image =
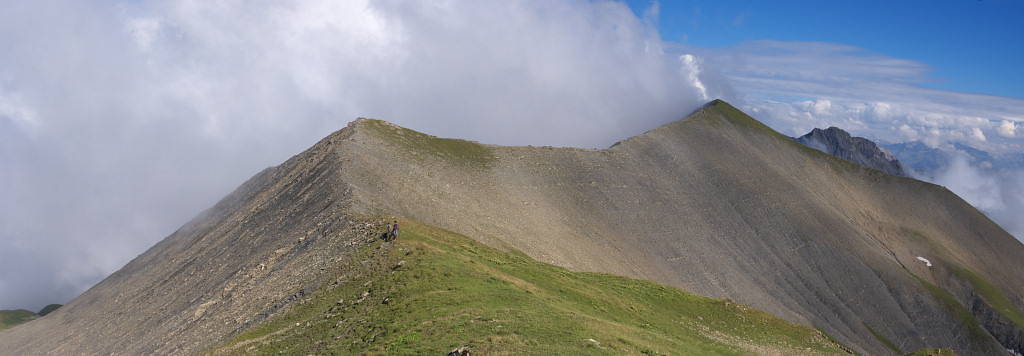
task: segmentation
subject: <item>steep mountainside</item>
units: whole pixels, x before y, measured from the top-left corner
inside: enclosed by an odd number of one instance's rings
[[[807,146],[869,168],[876,169],[897,176],[909,176],[904,165],[890,152],[880,147],[872,141],[861,137],[853,137],[847,132],[836,127],[831,127],[824,130],[816,128],[807,134],[794,140]]]
[[[358,216],[397,216],[448,229],[504,251],[521,251],[534,259],[579,271],[603,272],[651,280],[715,298],[730,298],[808,327],[818,327],[857,352],[889,355],[924,348],[950,348],[961,354],[999,354],[1009,348],[1024,352],[1024,246],[964,201],[942,187],[865,168],[800,145],[723,102],[715,101],[690,116],[602,150],[541,147],[500,147],[429,136],[380,121],[360,119],[287,162],[257,175],[227,198],[75,300],[46,317],[0,333],[0,353],[51,350],[64,353],[162,353],[199,352],[291,305],[326,282],[325,269],[351,258],[356,246],[376,231]]]

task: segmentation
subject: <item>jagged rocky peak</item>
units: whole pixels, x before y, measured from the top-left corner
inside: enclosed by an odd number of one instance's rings
[[[848,132],[836,127],[830,127],[826,129],[815,128],[807,134],[795,139],[798,142],[807,146],[866,167],[882,171],[894,175],[908,177],[908,169],[890,152],[868,139],[861,137],[853,137]]]

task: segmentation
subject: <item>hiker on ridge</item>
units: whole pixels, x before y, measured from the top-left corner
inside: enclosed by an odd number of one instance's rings
[[[399,232],[399,224],[396,222],[398,221],[394,221],[393,227],[392,234],[391,233],[392,240],[396,239]]]

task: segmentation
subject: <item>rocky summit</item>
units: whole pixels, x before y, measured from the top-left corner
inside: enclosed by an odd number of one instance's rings
[[[262,171],[224,199],[81,296],[47,316],[0,333],[0,354],[192,354],[207,350],[304,301],[312,292],[332,283],[325,273],[340,264],[368,264],[353,253],[382,232],[384,217],[393,216],[450,230],[501,250],[581,272],[599,272],[649,280],[712,298],[727,298],[807,327],[817,328],[854,352],[877,355],[902,354],[925,348],[946,348],[962,355],[1024,353],[1024,246],[967,203],[943,187],[863,167],[796,143],[718,99],[689,116],[603,149],[491,146],[463,140],[437,138],[378,120],[359,119],[279,166]]]
[[[868,139],[860,137],[852,137],[848,132],[836,127],[825,129],[816,128],[807,134],[794,140],[807,146],[869,168],[876,169],[893,175],[909,177],[908,168],[902,163],[889,151],[880,147],[874,142]]]

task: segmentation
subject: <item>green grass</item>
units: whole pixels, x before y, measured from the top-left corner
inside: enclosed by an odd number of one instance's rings
[[[889,340],[877,332],[872,328],[865,323],[863,325],[872,333],[874,337],[884,344],[886,346],[897,354],[903,354],[902,350]]]
[[[304,302],[210,351],[214,354],[443,354],[457,347],[468,346],[474,354],[740,354],[763,353],[800,354],[845,354],[844,348],[819,331],[790,323],[755,309],[731,301],[705,298],[657,283],[603,274],[575,272],[533,260],[518,252],[505,253],[480,244],[464,236],[411,221],[402,221],[403,233],[396,243],[377,242],[363,247],[352,263],[333,266],[337,284],[328,283]]]
[[[15,310],[0,310],[0,330],[10,328],[15,326],[38,318],[37,314],[27,310],[21,309]]]
[[[995,310],[1018,326],[1018,328],[1024,329],[1024,314],[994,285],[986,279],[972,270],[959,265],[953,265],[951,269],[956,275],[969,281],[975,291],[980,294],[985,301]]]
[[[467,167],[486,168],[497,161],[493,148],[479,143],[465,140],[444,138],[440,138],[392,125],[380,120],[367,119],[365,125],[374,132],[388,140],[399,144],[408,152],[418,158],[434,157],[452,164]]]

